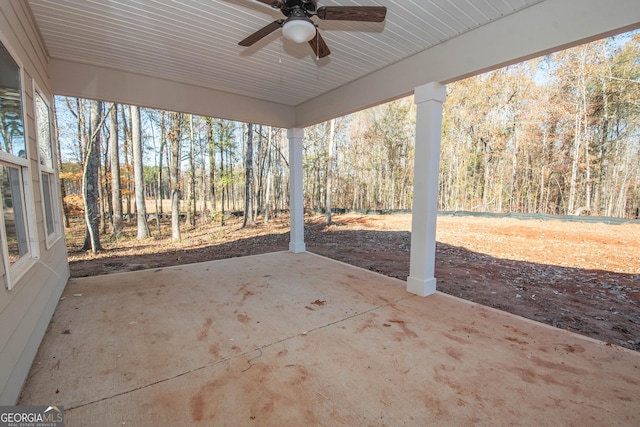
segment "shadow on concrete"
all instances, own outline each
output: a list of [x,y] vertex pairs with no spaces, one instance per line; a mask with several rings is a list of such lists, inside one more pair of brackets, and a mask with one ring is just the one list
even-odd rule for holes
[[[458,297],[628,348],[640,351],[640,314],[638,310],[640,303],[640,275],[624,274],[606,271],[582,269],[497,258],[460,247],[437,243],[436,272],[438,290]],[[305,238],[308,251],[405,281],[409,271],[410,232],[402,231],[358,230],[340,230],[339,223],[334,227],[326,228],[322,225],[307,225]],[[105,259],[70,261],[72,278],[180,265],[288,250],[289,231],[241,239],[194,249],[165,251],[139,256],[116,255]]]

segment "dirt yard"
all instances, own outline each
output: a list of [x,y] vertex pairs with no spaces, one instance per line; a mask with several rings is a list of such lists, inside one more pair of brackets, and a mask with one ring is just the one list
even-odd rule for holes
[[[437,286],[440,291],[631,349],[640,351],[640,224],[615,225],[528,220],[442,216],[438,218],[436,268]],[[66,233],[72,277],[80,277],[190,263],[284,250],[288,249],[288,216],[281,216],[266,224],[261,223],[255,228],[241,229],[241,219],[229,219],[223,228],[218,224],[201,224],[194,231],[182,226],[183,240],[172,244],[169,224],[161,224],[161,234],[157,235],[155,221],[149,225],[155,237],[137,242],[135,224],[129,225],[118,241],[103,240],[104,252],[94,256],[80,251],[83,235],[81,223],[77,222]],[[368,216],[349,214],[334,216],[334,224],[326,227],[321,216],[309,217],[306,223],[305,238],[308,251],[404,280],[409,273],[410,215],[382,215]]]

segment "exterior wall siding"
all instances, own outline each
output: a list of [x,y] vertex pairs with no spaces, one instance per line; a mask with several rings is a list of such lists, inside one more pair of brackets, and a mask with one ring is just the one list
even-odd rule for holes
[[[0,40],[17,58],[23,68],[23,106],[30,164],[30,177],[31,197],[27,197],[26,204],[32,203],[36,226],[37,246],[35,252],[38,256],[11,290],[0,284],[0,405],[13,405],[17,400],[34,358],[69,276],[65,240],[62,235],[50,248],[46,249],[46,235],[44,225],[36,133],[34,98],[34,82],[51,103],[52,98],[48,67],[48,56],[26,3],[19,1],[2,1],[0,5]],[[59,179],[56,175],[55,185],[59,186]]]

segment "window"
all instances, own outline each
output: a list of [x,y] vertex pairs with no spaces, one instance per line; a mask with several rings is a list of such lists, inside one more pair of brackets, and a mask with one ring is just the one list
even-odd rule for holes
[[61,235],[58,217],[57,193],[55,185],[55,175],[52,140],[51,133],[51,116],[49,106],[45,99],[40,95],[40,91],[34,85],[37,134],[37,139],[39,151],[39,161],[41,174],[42,200],[47,248]]
[[26,147],[23,122],[21,80],[20,69],[5,47],[0,42],[0,149],[6,153],[26,159]]
[[24,205],[23,194],[21,190],[23,188],[22,179],[19,168],[2,164],[0,164],[0,189],[2,197],[2,205],[6,244],[8,248],[9,262],[12,265],[29,252],[28,238]]
[[51,138],[51,125],[49,107],[38,91],[35,91],[37,126],[37,135],[39,150],[39,159],[41,165],[51,169],[53,168],[52,141]]
[[33,208],[27,148],[26,128],[24,124],[22,78],[21,68],[4,45],[0,41],[0,211],[1,209],[0,222],[2,266],[0,272],[4,272],[4,279],[9,290],[26,271],[36,256],[37,248],[33,234]]
[[45,212],[45,224],[47,237],[55,237],[56,231],[54,216],[53,202],[52,189],[51,174],[44,172],[42,174],[43,200],[43,208]]

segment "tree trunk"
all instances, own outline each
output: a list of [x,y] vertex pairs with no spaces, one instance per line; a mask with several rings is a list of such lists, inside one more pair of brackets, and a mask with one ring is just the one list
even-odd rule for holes
[[126,191],[125,195],[126,209],[126,219],[127,223],[130,223],[132,215],[131,190],[131,182],[129,156],[129,151],[131,144],[131,137],[130,130],[127,124],[127,119],[124,106],[123,108],[121,108],[123,135],[123,147],[125,171],[124,175],[125,177],[125,185]]
[[257,146],[254,151],[255,151],[253,162],[253,189],[252,193],[253,201],[252,220],[255,222],[258,216],[259,209],[262,205],[262,199],[263,191],[262,193],[263,177],[263,165],[261,161],[261,157],[263,148],[263,128],[261,124],[257,129]]
[[209,197],[211,209],[212,212],[216,210],[216,202],[215,179],[215,146],[213,132],[213,123],[211,118],[207,118],[206,123],[207,140],[208,146],[209,168]]
[[244,213],[243,228],[249,226],[255,226],[255,222],[253,219],[253,155],[253,124],[248,124],[247,139],[245,162],[245,206]]
[[326,184],[325,206],[326,216],[325,221],[326,225],[330,225],[332,222],[332,185],[334,161],[334,150],[335,128],[335,119],[330,120],[330,127],[328,141],[328,156],[327,161]]
[[208,139],[203,141],[203,140],[199,135],[199,146],[201,158],[201,175],[200,179],[201,197],[201,212],[200,216],[201,220],[205,220],[207,216],[208,206],[207,202],[208,198],[207,183],[206,158],[207,154],[206,152],[207,150]]
[[575,118],[575,131],[573,149],[573,158],[571,172],[568,204],[567,209],[567,215],[574,215],[575,200],[576,196],[577,182],[578,165],[580,154],[580,134],[581,130],[580,121],[580,115],[577,110]]
[[131,116],[131,126],[134,174],[134,184],[136,205],[137,223],[137,238],[142,239],[146,238],[150,235],[146,217],[145,189],[144,184],[143,155],[143,150],[141,134],[140,111],[139,107],[135,106],[131,106],[130,112]]
[[[234,156],[234,152],[232,144],[226,144],[228,149],[226,157],[227,165],[226,164],[227,178],[228,181],[227,186],[227,210],[236,211],[236,189],[234,175],[233,164]],[[225,141],[226,139],[226,133],[225,135]]]
[[120,235],[123,227],[122,210],[122,197],[120,175],[119,148],[118,133],[118,112],[116,104],[110,104],[110,124],[111,166],[112,214],[112,231],[113,237],[117,239]]
[[265,224],[269,222],[270,217],[271,203],[271,196],[272,174],[272,133],[273,133],[271,127],[268,134],[266,156],[267,156],[266,163],[266,172],[265,205],[264,220]]
[[[591,215],[591,191],[592,187],[591,178],[591,167],[588,134],[589,136],[588,123],[588,105],[586,83],[584,80],[584,74],[582,74],[582,95],[583,117],[583,124],[585,139],[585,203],[586,209]],[[583,61],[583,67],[585,65]],[[583,68],[583,73],[585,72]]]
[[[86,127],[85,108],[85,104],[78,98],[76,100],[76,104],[78,116],[77,132],[78,134],[78,156],[79,162],[86,162],[86,150],[89,143],[87,135]],[[83,136],[85,140],[83,142]]]
[[219,125],[220,129],[220,170],[221,186],[220,190],[221,198],[221,226],[225,226],[225,196],[229,193],[225,193],[226,188],[224,187],[228,185],[226,178],[224,158],[224,149],[225,137],[223,131],[223,125],[221,121]]
[[162,202],[164,198],[163,183],[162,179],[163,173],[163,158],[165,150],[167,137],[165,117],[166,113],[163,111],[161,114],[160,125],[161,136],[160,141],[160,146],[158,162],[158,178],[157,185],[158,197],[160,201],[159,204],[159,211],[155,212],[160,215],[158,215],[158,233],[160,233],[160,228],[159,224],[160,216],[163,212],[163,206]]
[[[106,195],[108,192],[107,185],[107,166],[108,146],[104,146],[104,167],[103,167],[101,158],[98,163],[98,197],[99,203],[100,225],[100,234],[106,234],[106,221],[107,223],[106,213],[108,206],[107,201],[108,197]],[[98,152],[102,153],[102,147],[100,143]],[[104,113],[101,108],[101,117]],[[102,137],[98,140],[101,141]],[[102,185],[104,181],[105,185]]]
[[100,148],[101,104],[99,101],[90,101],[90,136],[83,173],[83,195],[85,211],[86,231],[87,231],[83,250],[91,250],[92,253],[102,250],[99,233],[99,211],[97,189],[99,177],[99,167],[100,159],[99,146]]
[[178,113],[171,113],[172,118],[171,141],[171,156],[170,160],[171,184],[171,197],[172,219],[172,240],[177,241],[181,239],[179,220],[180,187],[179,183],[180,161],[180,149],[182,133],[182,114]]
[[[68,206],[65,201],[66,193],[66,189],[64,184],[64,180],[60,179],[60,188],[61,192],[62,206],[63,224],[65,229],[70,227],[69,220]],[[58,169],[61,173],[62,169],[61,147],[59,134],[58,119],[58,115],[55,111],[55,102],[54,105],[54,127],[55,139],[57,143],[58,161]]]
[[189,193],[190,195],[188,199],[189,203],[188,208],[188,218],[187,222],[190,222],[193,228],[197,227],[196,226],[196,221],[195,217],[196,211],[196,182],[195,159],[195,145],[194,128],[193,117],[194,116],[190,115],[189,124],[190,122],[190,150],[189,154],[190,176],[190,180]]
[[[161,171],[159,166],[153,176],[154,184],[153,182],[154,192],[155,213],[156,225],[156,235],[159,236],[161,235],[160,217],[162,198],[160,186],[161,182],[159,178]],[[160,142],[160,149],[159,158],[156,157],[156,141],[155,134],[153,126],[151,127],[153,144],[154,152],[154,164],[158,166],[159,159],[161,163],[162,155],[162,150],[164,138],[164,123],[161,123]],[[160,121],[163,122],[163,117]]]

